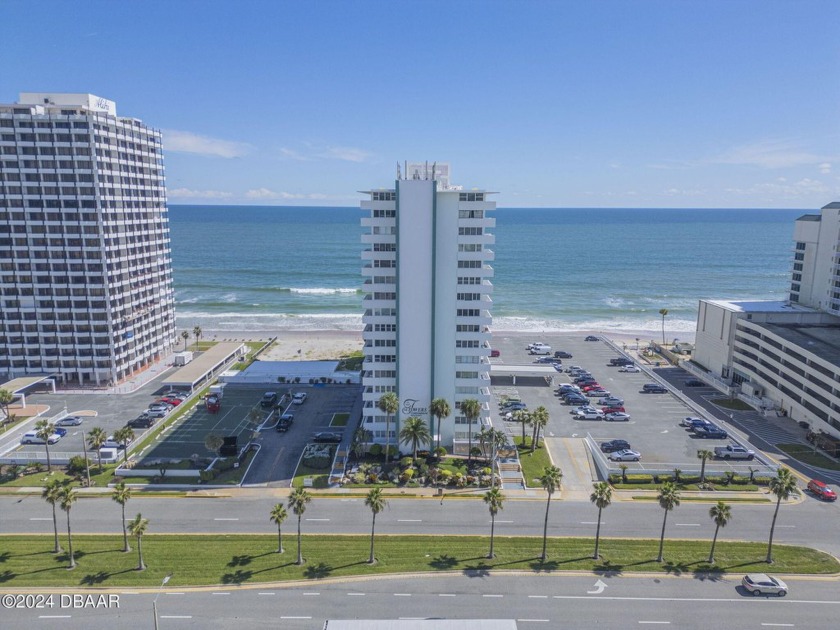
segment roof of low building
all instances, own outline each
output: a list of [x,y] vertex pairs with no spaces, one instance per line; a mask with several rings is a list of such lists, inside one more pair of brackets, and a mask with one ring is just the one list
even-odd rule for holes
[[815,356],[833,365],[840,367],[840,325],[809,325],[775,324],[762,323],[756,326],[764,328],[784,339],[787,343]]

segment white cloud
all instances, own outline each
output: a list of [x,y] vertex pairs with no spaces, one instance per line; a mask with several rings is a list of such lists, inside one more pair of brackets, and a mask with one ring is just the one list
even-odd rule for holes
[[782,178],[778,178],[775,182],[758,183],[746,188],[726,188],[726,192],[741,195],[771,195],[775,197],[795,198],[819,195],[826,197],[837,195],[838,191],[820,181],[809,178],[803,178],[795,182],[789,182]]
[[192,132],[173,130],[163,130],[163,145],[165,150],[169,151],[191,153],[202,155],[229,158],[241,157],[249,152],[252,148],[250,144],[219,139],[192,133]]
[[302,161],[311,161],[312,158],[304,155],[294,150],[285,147],[281,147],[280,152],[283,156],[293,160]]
[[195,190],[187,188],[168,189],[168,196],[174,198],[191,198],[214,199],[227,199],[233,197],[233,194],[229,192],[212,190]]
[[784,168],[825,163],[827,156],[822,156],[811,153],[786,140],[763,140],[730,148],[722,154],[708,161],[714,163],[756,166],[767,169]]
[[281,147],[279,151],[282,157],[296,161],[331,160],[338,160],[359,163],[369,161],[373,154],[360,148],[335,146],[327,147],[326,148],[313,146],[309,143],[304,143],[304,150],[298,150],[287,147]]
[[348,197],[329,195],[322,193],[291,193],[283,191],[278,192],[262,187],[261,188],[248,190],[244,195],[245,198],[252,199],[307,200],[346,200]]
[[356,162],[358,163],[367,161],[373,155],[361,149],[350,147],[330,147],[324,152],[320,154],[320,156],[328,159],[336,159],[344,161]]
[[832,164],[828,162],[823,162],[818,165],[819,170],[821,174],[830,174],[832,170]]

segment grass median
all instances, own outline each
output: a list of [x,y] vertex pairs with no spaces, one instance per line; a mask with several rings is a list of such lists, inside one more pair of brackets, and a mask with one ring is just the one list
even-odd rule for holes
[[[398,573],[458,571],[473,575],[495,570],[565,571],[656,572],[667,574],[766,572],[766,543],[717,542],[715,566],[706,563],[711,541],[666,540],[663,564],[655,561],[659,540],[601,539],[601,560],[592,560],[593,538],[549,538],[547,562],[540,562],[541,537],[495,537],[496,559],[486,559],[489,537],[471,536],[378,536],[375,545],[377,564],[368,565],[369,536],[303,536],[304,566],[296,565],[296,537],[284,534],[285,554],[276,554],[277,534],[260,535],[147,535],[142,539],[146,571],[137,571],[136,539],[131,541],[133,552],[122,553],[122,536],[78,535],[73,539],[78,567],[68,571],[66,553],[52,554],[52,535],[0,536],[0,583],[6,587],[158,587],[165,575],[173,574],[168,586],[255,584],[267,582]],[[840,572],[840,564],[834,557],[810,548],[775,545],[773,573],[830,574]]]

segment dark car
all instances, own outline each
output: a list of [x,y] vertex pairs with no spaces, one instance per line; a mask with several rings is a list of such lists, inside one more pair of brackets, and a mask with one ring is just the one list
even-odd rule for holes
[[491,349],[490,356],[491,357],[500,357],[500,351],[497,349]]
[[600,447],[602,452],[609,453],[616,452],[622,450],[629,449],[630,445],[628,441],[617,439],[601,443]]
[[585,341],[599,341],[599,338],[596,336],[590,335],[585,337]]
[[685,381],[685,386],[688,387],[700,387],[705,386],[704,382],[698,379],[689,379]]
[[155,423],[155,419],[151,417],[146,416],[143,416],[130,420],[127,424],[128,427],[143,429],[152,427]]
[[728,437],[728,433],[720,427],[711,423],[701,425],[694,428],[694,432],[697,437],[713,439],[725,439]]
[[268,408],[272,407],[276,404],[278,397],[277,392],[265,392],[259,404],[264,408]]
[[570,359],[574,357],[571,353],[564,351],[555,351],[554,356],[556,358],[566,359]]
[[293,414],[283,414],[278,421],[276,428],[276,432],[286,432],[291,426],[293,422],[294,418]]
[[633,361],[630,359],[622,357],[617,358],[612,358],[608,361],[610,366],[621,366],[633,364]]
[[328,432],[318,432],[313,437],[313,441],[317,443],[340,443],[342,439],[342,435],[338,433]]
[[53,430],[53,433],[58,435],[62,437],[66,436],[67,432],[65,428],[57,426],[55,426]]
[[653,383],[649,383],[644,385],[643,384],[642,393],[667,393],[668,389],[659,384]]

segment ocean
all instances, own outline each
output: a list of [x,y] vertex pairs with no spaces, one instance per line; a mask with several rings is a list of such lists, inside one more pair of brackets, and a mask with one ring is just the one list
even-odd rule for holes
[[[789,288],[794,220],[803,210],[729,209],[500,209],[496,211],[495,273],[493,298],[494,331],[582,331],[627,332],[660,330],[660,309],[666,308],[668,332],[694,331],[699,298],[784,299]],[[170,215],[177,327],[190,330],[196,325],[213,331],[361,330],[362,301],[360,208],[339,208],[172,205]]]

